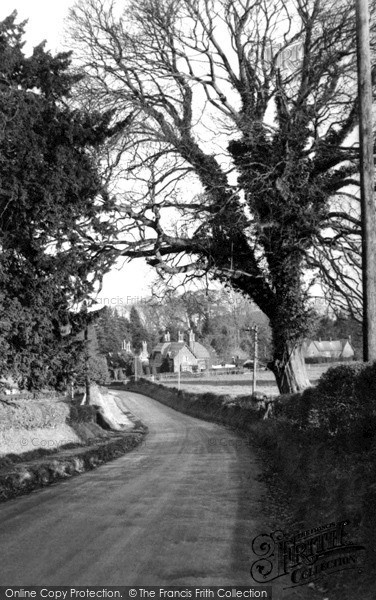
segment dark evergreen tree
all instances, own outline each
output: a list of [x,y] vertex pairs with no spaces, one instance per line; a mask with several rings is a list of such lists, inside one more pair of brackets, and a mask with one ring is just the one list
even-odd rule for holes
[[129,321],[130,325],[130,332],[132,345],[132,349],[136,352],[140,352],[142,348],[142,341],[148,341],[148,334],[140,318],[140,316],[136,308],[133,305],[130,312],[130,317]]
[[112,232],[109,217],[112,208],[101,182],[96,156],[99,146],[112,133],[109,127],[111,113],[100,115],[70,108],[69,103],[70,90],[79,77],[70,73],[70,53],[62,53],[52,56],[41,43],[28,58],[23,51],[24,23],[17,23],[16,12],[0,23],[0,282],[0,366],[2,374],[11,374],[24,386],[31,388],[57,384],[71,369],[76,359],[73,349],[75,336],[62,337],[60,325],[68,322],[68,307],[71,302],[81,300],[93,289],[94,283],[110,265],[113,260],[91,249],[88,240],[99,241]]
[[97,333],[100,352],[104,354],[119,352],[122,350],[122,345],[124,340],[130,341],[130,336],[129,321],[124,317],[119,315],[116,310],[109,307],[106,307],[97,325]]

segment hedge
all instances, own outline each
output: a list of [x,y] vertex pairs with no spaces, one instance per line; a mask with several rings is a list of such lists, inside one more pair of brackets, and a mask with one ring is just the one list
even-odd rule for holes
[[[359,363],[353,362],[329,368],[321,377],[316,387],[309,388],[303,392],[280,396],[267,402],[273,405],[272,419],[326,437],[341,436],[346,438],[357,439],[361,442],[372,438],[376,433],[376,363]],[[247,428],[246,424],[257,421],[264,416],[264,406],[248,396],[232,398],[211,393],[189,393],[142,380],[143,392],[174,408],[192,415]]]
[[357,437],[364,440],[372,437],[376,432],[376,363],[350,363],[330,368],[321,377],[316,387],[309,388],[301,393],[282,396],[275,400],[273,414],[274,418],[287,421],[305,430],[313,430],[324,435],[333,436]]

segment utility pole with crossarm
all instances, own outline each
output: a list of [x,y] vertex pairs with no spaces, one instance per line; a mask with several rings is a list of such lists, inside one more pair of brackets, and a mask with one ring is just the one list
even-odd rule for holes
[[361,202],[362,224],[362,268],[363,290],[363,361],[371,361],[376,360],[376,221],[374,169],[373,141],[372,102],[372,87],[370,45],[369,13],[368,0],[356,0],[358,72],[359,120],[360,151],[361,163]]

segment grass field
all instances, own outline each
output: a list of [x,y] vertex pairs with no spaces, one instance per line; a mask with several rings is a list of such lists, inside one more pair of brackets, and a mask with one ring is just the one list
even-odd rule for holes
[[[181,389],[191,392],[198,393],[212,392],[232,396],[244,395],[252,392],[252,373],[243,373],[245,374],[227,375],[212,375],[194,378],[186,378],[182,373],[180,385]],[[257,385],[257,390],[263,392],[269,396],[274,396],[278,395],[278,390],[273,373],[268,370],[258,372]],[[340,363],[325,363],[321,364],[307,365],[307,370],[310,381],[313,385],[317,382],[321,375],[329,368],[335,366]],[[165,385],[171,387],[177,387],[178,383],[177,378],[160,381]]]

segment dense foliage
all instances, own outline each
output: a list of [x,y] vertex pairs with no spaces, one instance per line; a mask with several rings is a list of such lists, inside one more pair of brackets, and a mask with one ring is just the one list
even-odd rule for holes
[[115,353],[121,351],[124,341],[129,341],[130,329],[129,320],[125,317],[120,315],[117,310],[106,306],[102,312],[97,324],[97,334],[99,349],[102,354]]
[[[70,90],[79,78],[70,71],[70,54],[64,53],[53,56],[41,45],[35,47],[31,56],[26,56],[23,49],[24,23],[18,24],[15,12],[0,24],[0,284],[0,366],[2,375],[12,375],[22,387],[39,388],[45,385],[55,386],[69,375],[80,348],[74,341],[74,335],[62,336],[60,326],[69,321],[68,307],[74,301],[82,300],[92,289],[95,281],[112,262],[109,256],[105,258],[82,245],[82,232],[90,233],[94,243],[112,232],[109,218],[112,208],[101,183],[96,156],[99,147],[111,132],[109,128],[110,112],[100,115],[72,108],[69,103]],[[72,320],[72,334],[81,329],[80,319]]]
[[327,436],[345,440],[346,444],[351,443],[355,445],[363,446],[375,437],[376,427],[376,363],[368,364],[356,362],[335,366],[327,370],[321,377],[316,387],[307,389],[303,393],[286,396],[282,396],[275,406],[273,415],[279,419],[285,419],[288,423],[297,425],[301,429],[323,436]]
[[352,346],[354,347],[356,360],[362,360],[363,354],[363,340],[362,323],[354,319],[344,312],[340,312],[334,317],[324,316],[319,319],[316,324],[315,335],[315,339],[323,338],[323,340],[334,339],[332,340],[346,339],[350,338]]
[[160,291],[160,297],[145,299],[137,308],[142,315],[148,335],[144,338],[150,341],[152,345],[161,339],[167,330],[170,334],[171,341],[177,341],[179,332],[184,334],[188,342],[188,330],[192,330],[195,335],[195,339],[214,351],[217,357],[218,362],[227,362],[237,355],[241,355],[244,359],[253,355],[254,344],[251,328],[256,324],[259,329],[259,355],[262,360],[267,362],[272,357],[271,332],[267,317],[249,300],[234,292],[221,289],[192,290],[181,293],[169,291],[164,288]]
[[86,366],[84,358],[81,353],[79,362],[76,365],[76,371],[75,384],[79,386],[84,386],[86,373],[91,383],[95,383],[99,385],[108,385],[110,382],[110,373],[108,369],[107,361],[105,356],[98,354],[89,356],[87,368]]
[[135,306],[132,306],[130,313],[129,320],[129,324],[130,336],[132,348],[135,352],[139,353],[141,351],[143,342],[148,340],[148,334],[146,329],[142,322],[138,311]]

